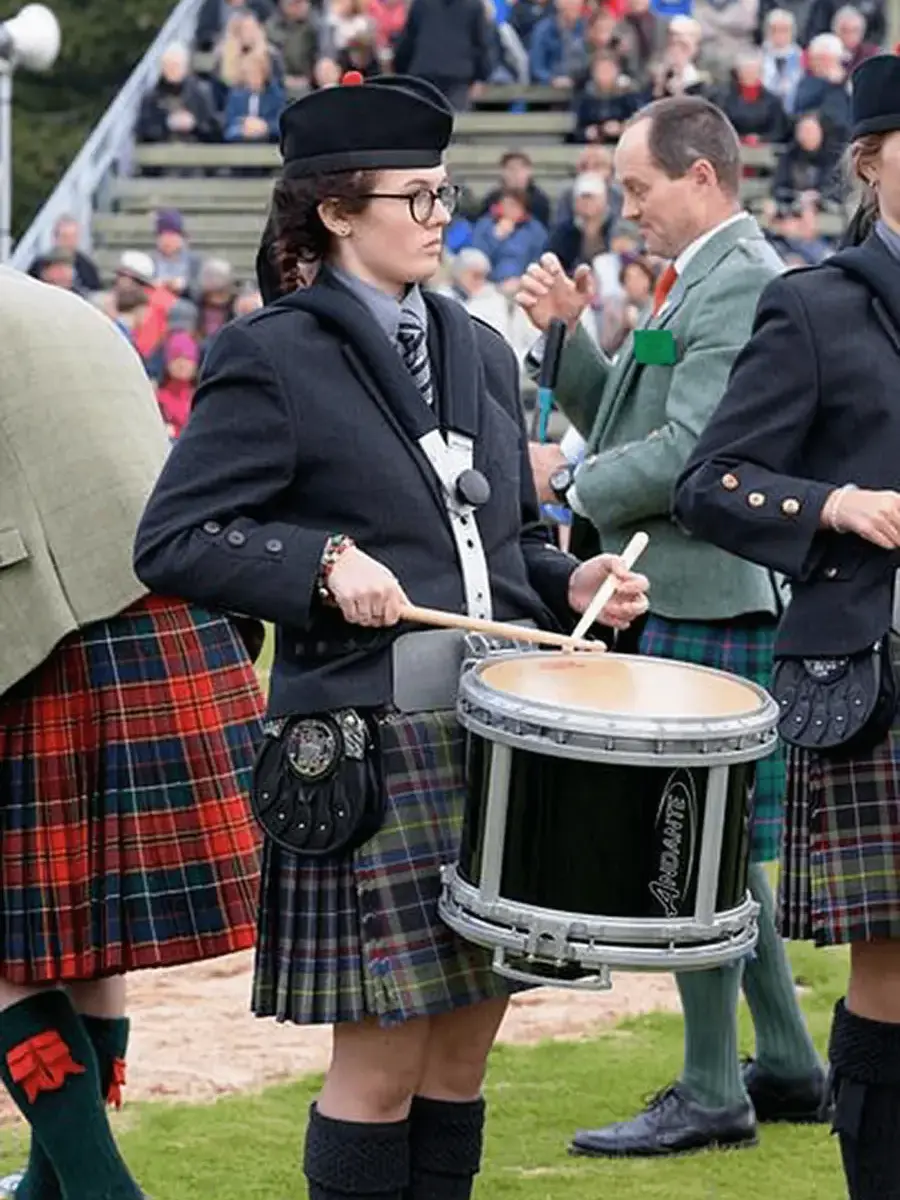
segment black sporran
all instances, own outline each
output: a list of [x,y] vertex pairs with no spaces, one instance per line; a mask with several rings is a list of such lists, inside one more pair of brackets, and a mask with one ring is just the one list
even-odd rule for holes
[[783,740],[792,745],[832,756],[849,756],[865,752],[884,740],[892,726],[897,709],[898,691],[891,655],[890,638],[884,637],[868,650],[852,655],[830,659],[776,659],[771,690],[781,709],[778,730]]
[[322,858],[348,854],[373,836],[383,823],[384,805],[377,722],[351,709],[324,714],[283,719],[267,725],[265,739],[257,757],[250,803],[254,816],[268,837],[285,849],[305,858]]

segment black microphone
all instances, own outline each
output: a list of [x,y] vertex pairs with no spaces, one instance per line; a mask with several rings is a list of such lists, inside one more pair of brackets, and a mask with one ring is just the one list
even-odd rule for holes
[[558,378],[566,332],[565,322],[558,318],[553,318],[548,327],[538,381],[538,394],[532,429],[532,438],[542,443],[547,440],[548,426],[553,406],[553,394]]

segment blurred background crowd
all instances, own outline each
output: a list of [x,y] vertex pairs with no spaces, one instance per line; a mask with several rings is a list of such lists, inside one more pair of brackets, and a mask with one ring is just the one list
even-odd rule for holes
[[[612,170],[613,149],[625,120],[654,98],[683,93],[706,96],[726,110],[747,148],[774,146],[778,159],[756,207],[769,236],[789,265],[818,263],[833,250],[834,220],[848,202],[841,166],[849,125],[849,78],[857,64],[886,47],[884,0],[687,0],[674,10],[661,0],[282,0],[204,0],[193,45],[170,45],[157,84],[144,100],[135,132],[138,143],[256,143],[277,141],[279,111],[292,97],[337,84],[348,69],[369,77],[388,71],[416,74],[438,85],[461,112],[476,104],[486,88],[499,84],[551,88],[571,114],[566,141],[578,144],[572,177],[551,195],[525,146],[498,149],[495,186],[480,192],[455,175],[464,192],[461,207],[448,232],[445,264],[435,285],[504,333],[522,358],[535,332],[511,299],[521,272],[545,249],[554,250],[567,270],[590,263],[598,286],[586,327],[606,352],[615,353],[650,299],[659,265],[642,253],[638,231],[624,220]],[[31,267],[40,279],[92,296],[131,339],[159,388],[159,401],[174,438],[185,421],[205,343],[226,321],[261,304],[254,279],[238,277],[227,259],[203,257],[192,249],[190,219],[174,208],[154,212],[155,248],[123,252],[108,282],[79,248],[82,232],[68,217],[58,221],[54,246]]]

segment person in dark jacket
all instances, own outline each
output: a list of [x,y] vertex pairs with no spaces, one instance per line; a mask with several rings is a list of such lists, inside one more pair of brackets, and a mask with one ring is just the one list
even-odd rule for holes
[[224,32],[230,18],[238,11],[249,10],[264,25],[273,12],[274,6],[273,0],[204,0],[199,12],[195,34],[195,45],[197,49],[204,52],[213,50]]
[[413,75],[428,81],[440,89],[457,112],[468,108],[473,85],[488,80],[493,64],[491,60],[488,20],[482,0],[412,0],[406,24],[394,48],[394,70],[399,73]]
[[841,202],[844,184],[839,167],[843,144],[841,133],[824,124],[816,113],[805,113],[800,116],[795,125],[792,139],[778,161],[773,181],[773,193],[776,201],[785,201],[801,194],[813,194],[825,202]]
[[557,223],[551,231],[547,246],[548,251],[556,255],[566,272],[570,273],[583,264],[590,264],[597,255],[604,253],[609,249],[609,237],[613,219],[608,206],[608,189],[602,176],[595,174],[585,174],[577,177],[573,187],[573,217]]
[[280,52],[284,66],[284,85],[290,92],[301,93],[309,89],[320,48],[320,19],[312,10],[310,0],[279,0],[277,10],[267,19],[265,30],[269,43]]
[[584,19],[582,0],[555,0],[552,10],[538,24],[532,32],[529,57],[532,82],[563,88],[571,87],[575,79],[582,75],[589,63],[589,54],[586,41],[587,27]]
[[526,51],[530,51],[533,32],[538,23],[545,17],[552,6],[551,0],[514,0],[510,7],[508,18],[508,22],[519,38]]
[[[853,7],[859,11],[865,22],[863,37],[865,41],[877,45],[884,45],[888,36],[887,16],[884,0],[855,0]],[[804,42],[809,42],[819,34],[833,31],[835,18],[847,0],[812,0],[804,33]]]
[[527,198],[524,193],[510,190],[504,192],[492,210],[478,219],[473,228],[471,245],[485,254],[491,263],[490,278],[492,282],[512,285],[519,279],[531,261],[540,256],[547,244],[548,232],[545,226],[533,217],[527,206]]
[[[453,127],[452,111],[440,91],[418,78],[387,76],[311,94],[287,108],[280,127],[284,165],[258,267],[266,308],[225,328],[208,351],[191,415],[149,502],[136,542],[136,571],[154,590],[207,597],[277,625],[267,734],[254,793],[256,810],[267,833],[253,1004],[256,1015],[335,1026],[332,1064],[309,1120],[304,1163],[311,1199],[468,1200],[481,1156],[484,1063],[505,1008],[509,984],[491,970],[490,954],[462,942],[439,918],[440,865],[457,856],[465,792],[465,738],[455,718],[454,697],[462,645],[458,631],[422,636],[398,621],[407,602],[546,626],[569,623],[613,569],[623,577],[603,621],[621,625],[646,609],[645,582],[607,556],[580,565],[551,546],[538,518],[518,389],[519,365],[504,340],[455,302],[420,288],[437,270],[456,197],[442,161]],[[323,811],[333,797],[333,824],[304,842],[302,812]]]
[[483,215],[491,211],[500,199],[504,191],[524,192],[529,211],[534,218],[549,228],[552,208],[550,197],[534,180],[534,170],[531,158],[524,150],[508,150],[500,160],[501,184],[490,190],[484,198],[478,216]]
[[756,51],[749,51],[736,62],[730,87],[722,99],[722,107],[734,126],[741,140],[746,143],[780,143],[786,139],[790,131],[790,124],[779,98],[762,85],[762,55]]
[[836,34],[824,33],[813,39],[808,48],[808,71],[798,84],[794,99],[793,110],[795,114],[816,113],[822,122],[829,125],[845,139],[850,123],[850,101],[847,86],[846,72],[843,63],[843,46]]
[[591,79],[575,104],[576,124],[574,140],[578,142],[597,142],[603,144],[615,144],[626,121],[637,111],[641,104],[641,98],[626,77],[622,78],[618,56],[612,52],[601,52],[594,57],[591,66]]
[[[79,248],[81,237],[81,229],[76,217],[64,213],[54,224],[52,250],[61,250],[69,253],[72,257],[74,290],[85,296],[100,290],[102,285],[100,275],[93,260]],[[30,266],[28,273],[33,277],[40,279],[47,255],[43,254],[37,256]]]
[[862,683],[873,655],[891,682],[900,663],[897,569],[900,562],[900,412],[897,405],[900,334],[900,58],[880,55],[854,74],[853,159],[857,178],[867,192],[861,227],[876,225],[862,245],[841,251],[818,267],[791,272],[770,284],[760,302],[751,339],[736,363],[726,394],[706,427],[676,488],[676,516],[696,536],[788,577],[793,591],[777,637],[774,689],[783,706],[781,730],[789,744],[787,797],[780,883],[783,936],[851,947],[848,995],[835,1005],[829,1051],[835,1114],[850,1200],[883,1200],[900,1194],[900,878],[896,865],[897,779],[900,768],[900,722],[894,697],[875,707],[879,689]]
[[278,120],[285,103],[285,94],[281,83],[272,77],[271,68],[268,58],[248,55],[241,61],[237,85],[229,90],[223,121],[225,142],[253,142],[276,141],[278,137]]
[[205,83],[190,73],[190,56],[186,47],[180,44],[172,44],[162,56],[159,82],[143,99],[137,120],[135,134],[138,141],[144,143],[183,142],[210,142],[218,140],[221,132],[210,90]]

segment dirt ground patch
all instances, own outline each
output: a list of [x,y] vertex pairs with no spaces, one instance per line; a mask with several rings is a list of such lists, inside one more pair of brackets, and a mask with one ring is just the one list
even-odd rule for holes
[[[331,1037],[329,1027],[302,1028],[256,1019],[248,1012],[252,955],[251,951],[222,959],[160,971],[137,973],[130,978],[130,1012],[133,1021],[126,1098],[130,1100],[164,1099],[204,1102],[226,1094],[249,1091],[326,1068]],[[547,1039],[578,1039],[619,1018],[656,1010],[678,1009],[677,993],[671,976],[619,974],[610,992],[580,992],[546,988],[515,997],[501,1031],[501,1041],[525,1044]],[[0,1101],[0,1121],[15,1112],[4,1092]]]
[[[133,1029],[128,1094],[131,1099],[161,1097],[201,1101],[232,1092],[245,1091],[326,1069],[331,1035],[328,1027],[301,1028],[257,1019],[248,1013],[252,955],[247,953],[212,962],[132,976],[130,988]],[[617,974],[612,992],[590,993],[544,989],[515,997],[501,1033],[502,1041],[528,1044],[547,1038],[575,1039],[621,1017],[653,1010],[677,1008],[677,994],[671,976]]]

